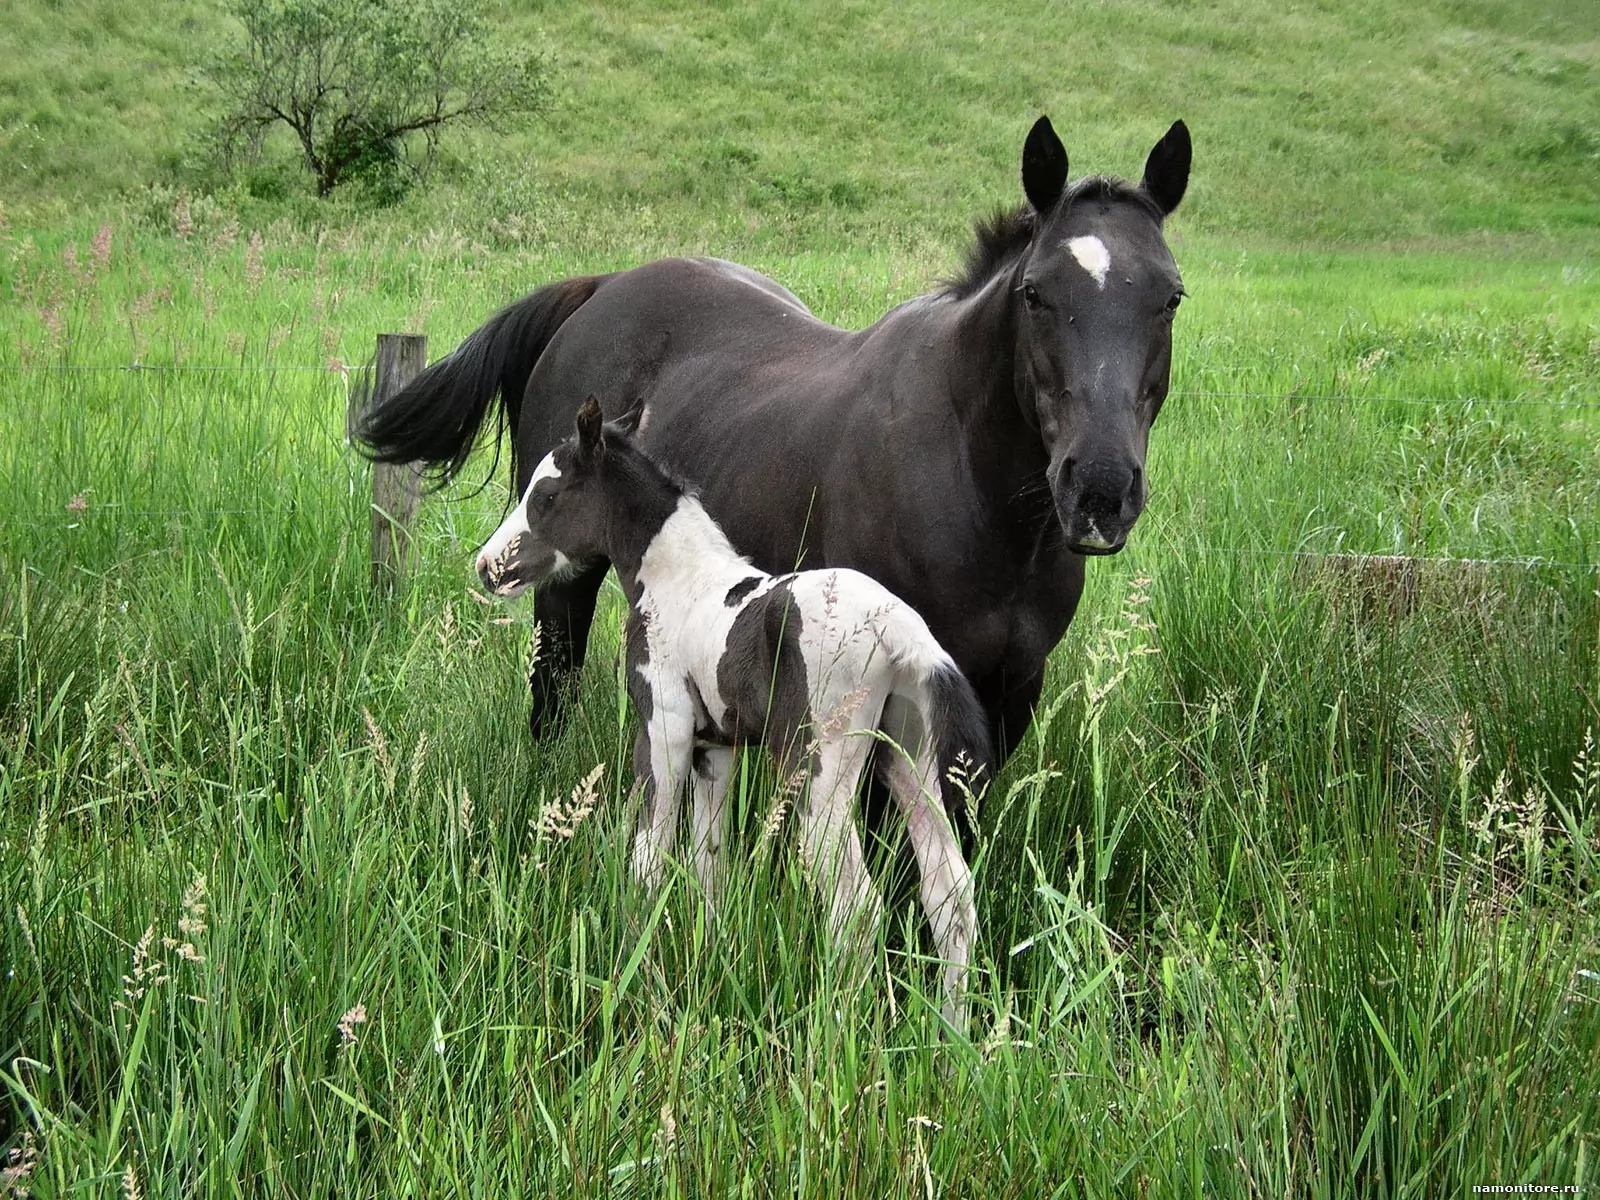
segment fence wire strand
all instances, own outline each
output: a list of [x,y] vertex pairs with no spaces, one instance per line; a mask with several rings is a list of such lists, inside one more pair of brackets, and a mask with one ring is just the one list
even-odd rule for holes
[[[1504,406],[1600,409],[1600,400],[1547,399],[1524,397],[1458,396],[1438,397],[1316,392],[1181,388],[1170,391],[1170,397],[1201,399],[1240,399],[1303,403],[1388,404],[1425,407],[1451,405],[1470,406]],[[363,370],[363,364],[297,364],[263,365],[239,363],[215,364],[76,364],[0,363],[0,372],[23,373],[119,373],[133,375],[156,375],[166,373],[204,374],[234,372],[273,373],[294,372],[343,376]]]
[[[1394,560],[1420,568],[1515,568],[1527,570],[1551,569],[1600,573],[1600,564],[1553,559],[1537,556],[1505,557],[1462,557],[1419,555],[1341,548],[1325,550],[1229,546],[1202,544],[1184,549],[1210,555],[1309,561],[1344,559],[1365,561]],[[250,508],[129,509],[114,505],[91,506],[85,510],[35,511],[9,519],[5,523],[47,529],[71,529],[104,515],[155,520],[194,519],[223,516],[281,516],[288,511],[296,515],[347,514],[361,506],[355,502],[350,505],[285,505]],[[1147,545],[1145,551],[1157,549]]]
[[[1600,401],[1474,396],[1426,397],[1411,396],[1357,395],[1343,393],[1182,388],[1171,391],[1170,396],[1189,399],[1225,399],[1325,404],[1388,404],[1427,407],[1506,406],[1600,410]],[[352,505],[283,505],[248,508],[131,508],[116,504],[92,505],[85,509],[40,510],[6,515],[5,524],[57,530],[71,529],[106,516],[150,520],[193,520],[220,517],[261,517],[281,514],[287,509],[304,515],[348,514]],[[1600,564],[1547,559],[1538,556],[1475,558],[1403,556],[1340,549],[1327,551],[1205,545],[1191,548],[1199,553],[1223,556],[1309,560],[1347,557],[1364,559],[1401,558],[1418,567],[1553,569],[1592,572],[1600,571]],[[110,373],[132,375],[250,373],[267,375],[291,372],[347,378],[366,369],[365,365],[334,362],[322,365],[225,363],[197,364],[72,364],[0,363],[0,373]]]

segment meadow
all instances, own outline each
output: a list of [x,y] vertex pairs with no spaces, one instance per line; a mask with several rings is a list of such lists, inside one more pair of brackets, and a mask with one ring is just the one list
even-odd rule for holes
[[[0,295],[0,1172],[0,1194],[98,1196],[327,1195],[1440,1196],[1520,1182],[1588,1190],[1600,1168],[1600,555],[1599,26],[1589,7],[1454,0],[1409,8],[1112,2],[996,14],[952,0],[892,10],[834,0],[817,16],[759,3],[507,8],[507,24],[548,40],[563,100],[549,120],[508,141],[462,140],[429,187],[391,208],[309,198],[280,151],[232,182],[199,162],[200,116],[183,97],[187,46],[226,31],[215,6],[184,0],[139,23],[94,0],[0,16]],[[1197,132],[1195,187],[1168,229],[1190,296],[1178,318],[1173,392],[1151,441],[1151,504],[1122,555],[1095,563],[1032,733],[978,802],[979,943],[969,1039],[940,1029],[935,967],[892,839],[876,856],[894,908],[877,975],[859,987],[839,973],[775,783],[753,758],[739,779],[733,887],[713,922],[684,870],[653,898],[626,877],[632,718],[616,681],[622,597],[609,585],[575,718],[550,742],[528,741],[522,676],[534,637],[530,606],[481,603],[468,564],[508,500],[489,445],[420,512],[415,569],[391,594],[369,587],[367,471],[343,435],[348,392],[379,331],[426,332],[439,355],[503,302],[546,280],[687,251],[735,257],[775,276],[828,320],[858,327],[955,269],[971,218],[1016,201],[1019,142],[1037,111],[1050,111],[1080,170],[1129,172],[1176,115]]]

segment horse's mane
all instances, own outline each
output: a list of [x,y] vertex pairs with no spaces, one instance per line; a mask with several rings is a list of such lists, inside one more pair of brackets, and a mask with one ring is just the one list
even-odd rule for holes
[[[1030,244],[1037,227],[1038,215],[1026,204],[1009,211],[1003,210],[974,222],[974,241],[962,270],[944,283],[943,293],[959,300],[973,295],[1010,264]],[[1057,211],[1081,202],[1109,203],[1123,201],[1135,203],[1159,223],[1163,217],[1161,209],[1143,188],[1126,180],[1108,176],[1087,176],[1070,185]]]

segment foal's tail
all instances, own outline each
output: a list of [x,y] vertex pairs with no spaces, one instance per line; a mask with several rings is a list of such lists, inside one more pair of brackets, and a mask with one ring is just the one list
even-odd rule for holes
[[437,468],[441,481],[448,480],[466,462],[497,392],[501,400],[500,429],[510,429],[515,472],[515,433],[528,380],[547,345],[563,323],[591,297],[605,276],[584,276],[547,285],[501,309],[445,357],[435,362],[404,388],[366,410],[357,421],[354,434],[370,457],[381,462],[423,462]]
[[[973,831],[966,806],[967,790],[979,786],[980,774],[985,780],[993,769],[994,753],[988,718],[970,682],[934,637],[921,617],[904,605],[900,606],[885,639],[886,648],[911,686],[908,690],[924,732],[923,739],[936,754],[939,780],[946,813],[964,842],[969,842]],[[953,767],[962,778],[962,787],[949,778]]]

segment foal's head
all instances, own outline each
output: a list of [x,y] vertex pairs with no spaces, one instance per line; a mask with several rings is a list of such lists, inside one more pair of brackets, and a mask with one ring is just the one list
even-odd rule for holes
[[1048,479],[1069,548],[1088,555],[1119,551],[1146,502],[1144,470],[1149,431],[1168,392],[1172,322],[1184,292],[1180,276],[1162,233],[1162,222],[1180,203],[1188,182],[1192,148],[1186,126],[1177,121],[1150,153],[1139,185],[1095,176],[1067,185],[1067,154],[1047,118],[1041,117],[1026,139],[1021,166],[1032,234],[1012,276],[1017,330],[1017,391],[1030,419],[1035,420],[1049,455]]
[[476,556],[476,570],[486,589],[496,596],[513,597],[535,584],[561,577],[612,557],[618,525],[631,520],[628,510],[654,499],[653,509],[676,501],[676,490],[631,443],[626,426],[604,426],[599,402],[591,395],[577,413],[575,435],[549,453],[536,468],[520,503],[510,512]]

